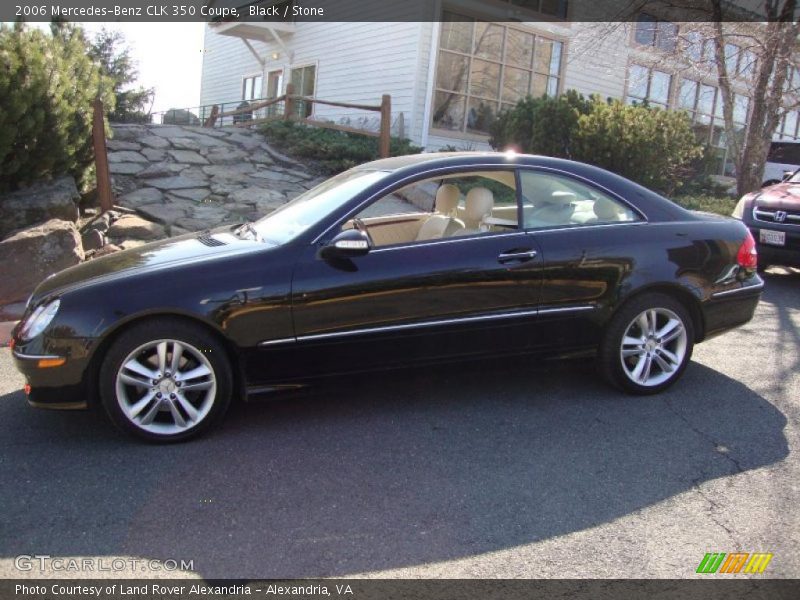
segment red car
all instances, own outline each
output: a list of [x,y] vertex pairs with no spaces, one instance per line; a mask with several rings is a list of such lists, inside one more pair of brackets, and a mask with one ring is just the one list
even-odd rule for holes
[[784,181],[748,194],[742,197],[731,215],[741,220],[750,230],[756,241],[759,259],[759,268],[763,269],[770,265],[779,265],[800,267],[800,169]]

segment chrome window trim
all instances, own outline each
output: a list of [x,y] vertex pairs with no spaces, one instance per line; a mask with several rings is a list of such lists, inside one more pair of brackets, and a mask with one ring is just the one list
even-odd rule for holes
[[311,341],[341,337],[348,337],[356,335],[387,332],[415,329],[444,325],[507,319],[544,314],[575,312],[595,309],[596,305],[580,305],[576,306],[544,308],[493,314],[435,320],[401,324],[354,329],[344,331],[316,334],[262,341],[257,345],[264,347],[304,341]]
[[720,291],[712,293],[711,297],[714,298],[723,297],[740,293],[760,291],[764,288],[764,282],[758,284],[746,286],[741,287],[729,290]]
[[449,238],[443,238],[421,242],[409,242],[373,248],[369,250],[369,254],[377,253],[396,250],[413,248],[468,241],[473,241],[477,239],[493,239],[521,235],[526,235],[526,231],[517,230],[512,232],[497,232],[490,235],[484,235],[489,232],[482,232],[469,235]]
[[650,224],[646,221],[627,221],[623,222],[615,222],[591,224],[587,225],[579,224],[574,224],[567,226],[536,228],[527,229],[523,231],[528,234],[535,233],[537,234],[550,232],[580,230],[603,228],[625,226],[633,226]]

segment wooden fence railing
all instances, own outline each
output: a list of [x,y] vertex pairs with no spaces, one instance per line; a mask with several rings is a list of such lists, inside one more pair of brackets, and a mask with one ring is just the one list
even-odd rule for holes
[[[218,120],[227,117],[233,117],[235,127],[247,127],[257,124],[278,120],[292,121],[318,127],[375,137],[379,138],[379,153],[382,158],[388,157],[390,153],[391,98],[387,93],[382,96],[381,104],[377,106],[326,100],[294,94],[293,84],[288,84],[286,94],[264,101],[252,104],[232,111],[220,112],[218,106],[213,106],[211,114],[204,124],[205,127],[213,127]],[[295,108],[298,103],[309,105],[318,104],[380,113],[380,127],[378,132],[299,116],[295,112]],[[283,113],[254,119],[251,117],[255,111],[278,105],[283,102]]]
[[113,202],[107,152],[106,141],[103,104],[99,97],[93,101],[93,111],[92,134],[95,159],[97,194],[102,213],[112,209]]

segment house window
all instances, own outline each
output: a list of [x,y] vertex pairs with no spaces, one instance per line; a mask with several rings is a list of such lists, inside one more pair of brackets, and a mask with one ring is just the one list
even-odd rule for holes
[[245,77],[243,80],[242,93],[242,100],[249,101],[260,98],[262,91],[262,83],[263,79],[261,74],[249,77]]
[[486,135],[498,112],[511,107],[526,96],[556,95],[559,90],[563,43],[523,30],[494,23],[473,20],[446,12],[443,16],[435,84],[433,126],[442,129]]
[[634,38],[637,44],[653,47],[666,52],[674,52],[676,47],[677,39],[677,26],[670,21],[660,20],[653,16],[646,13],[640,13],[635,24]]
[[[723,102],[721,94],[716,87],[691,80],[683,79],[678,96],[678,108],[686,110],[693,121],[705,125],[710,125],[716,127],[723,127]],[[745,126],[749,107],[749,97],[734,93],[733,120],[735,125],[742,128]]]
[[697,63],[710,63],[715,61],[715,50],[713,40],[706,38],[704,32],[697,30],[688,30],[683,35],[683,41],[685,57],[691,61]]
[[781,139],[786,140],[798,140],[798,112],[788,112],[783,120],[781,128]]
[[787,74],[784,85],[784,92],[791,92],[797,94],[800,90],[800,69],[791,65],[787,67]]
[[669,73],[655,69],[633,64],[629,67],[627,100],[628,104],[647,104],[664,108],[668,106],[672,76]]
[[[315,94],[316,65],[309,65],[301,67],[292,68],[290,72],[290,80],[294,89],[294,94],[309,97],[313,97]],[[313,111],[313,104],[305,101],[299,100],[295,106],[295,114],[302,118],[310,117]]]
[[[700,83],[692,80],[684,79],[679,89],[677,107],[686,111],[689,115],[694,125],[695,134],[700,142],[714,146],[716,150],[716,158],[713,172],[729,175],[733,173],[732,157],[729,155],[723,115],[723,102],[721,92],[714,86]],[[733,103],[733,118],[735,135],[740,136],[745,131],[749,105],[749,97],[734,93]]]
[[509,0],[513,6],[527,9],[531,11],[564,19],[567,15],[568,0]]
[[[738,77],[743,77],[749,79],[754,76],[756,66],[757,58],[755,53],[749,50],[744,49],[736,44],[728,43],[724,43],[724,54],[728,73]],[[709,42],[709,44],[713,50],[713,44]]]

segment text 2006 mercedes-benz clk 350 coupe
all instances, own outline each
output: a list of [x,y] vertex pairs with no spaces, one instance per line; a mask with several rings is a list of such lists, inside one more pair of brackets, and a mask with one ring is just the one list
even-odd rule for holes
[[14,334],[12,355],[29,382],[29,401],[35,406],[78,409],[99,401],[116,425],[147,440],[176,441],[196,435],[219,419],[234,397],[311,382],[321,376],[425,362],[528,353],[551,355],[595,354],[601,374],[619,389],[636,394],[658,393],[677,381],[689,362],[694,344],[751,320],[762,289],[753,237],[740,221],[687,211],[637,184],[597,168],[559,159],[509,154],[453,153],[419,155],[376,161],[339,174],[258,221],[181,236],[101,258],[56,274],[37,287]]

